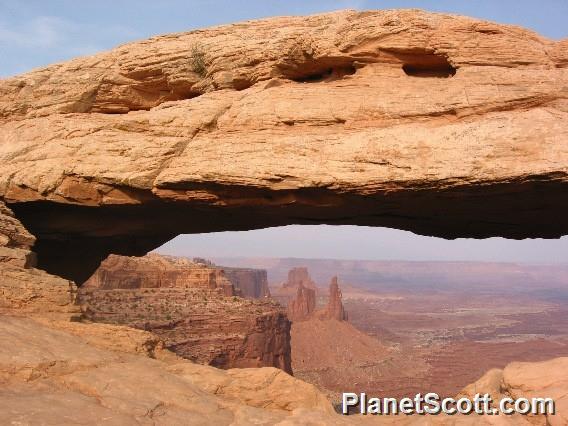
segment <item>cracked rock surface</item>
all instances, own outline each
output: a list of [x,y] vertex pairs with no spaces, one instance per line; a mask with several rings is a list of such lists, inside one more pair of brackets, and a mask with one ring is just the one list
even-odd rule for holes
[[[568,42],[554,42],[525,29],[463,17],[409,10],[347,11],[304,17],[274,18],[160,36],[0,81],[0,195],[37,239],[38,265],[81,284],[109,253],[140,255],[181,233],[250,229],[287,224],[318,223],[388,226],[446,238],[503,236],[508,238],[559,237],[568,233],[566,221],[556,220],[568,210],[566,185],[568,170]],[[59,262],[51,252],[74,258],[75,271]],[[78,248],[87,246],[90,252],[77,256]]]

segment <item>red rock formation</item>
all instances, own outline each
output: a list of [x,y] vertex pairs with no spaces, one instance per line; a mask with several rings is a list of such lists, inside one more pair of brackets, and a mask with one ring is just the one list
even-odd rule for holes
[[195,263],[185,259],[152,254],[139,258],[111,255],[81,288],[79,297],[85,317],[91,321],[125,325],[153,332],[165,341],[166,347],[179,355],[197,362],[222,368],[274,366],[291,373],[290,322],[281,308],[272,300],[246,300],[236,296],[232,285],[221,270],[208,264]]
[[283,285],[284,288],[298,288],[301,284],[305,287],[310,289],[317,290],[317,287],[314,281],[312,280],[306,267],[295,267],[289,271],[288,276],[288,280]]
[[339,287],[338,282],[337,276],[334,276],[331,281],[330,286],[330,290],[328,303],[326,311],[327,317],[331,319],[335,319],[339,321],[347,321],[348,317],[343,305],[342,300],[342,293]]
[[296,298],[288,302],[288,318],[292,321],[301,321],[306,319],[314,312],[316,303],[316,294],[314,289],[305,287],[302,282],[300,282],[297,289]]
[[224,272],[226,277],[232,284],[235,289],[240,291],[242,297],[257,299],[270,297],[270,293],[268,285],[267,272],[268,271],[261,269],[239,268],[227,267],[220,267]]
[[107,258],[89,280],[84,284],[87,288],[91,287],[108,290],[113,289],[171,288],[199,288],[217,290],[227,296],[235,296],[235,290],[232,284],[227,278],[222,271],[208,266],[194,263],[185,258],[148,254],[142,258],[112,255]]

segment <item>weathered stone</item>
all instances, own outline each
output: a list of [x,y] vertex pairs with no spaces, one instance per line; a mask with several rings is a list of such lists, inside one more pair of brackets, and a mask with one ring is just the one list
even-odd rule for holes
[[295,290],[299,288],[300,286],[317,291],[317,287],[316,283],[312,280],[306,267],[297,267],[291,269],[288,273],[288,279],[283,285],[284,288],[290,288]]
[[[62,323],[38,322],[28,319],[3,316],[0,322],[0,424],[78,424],[93,425],[102,423],[116,425],[132,424],[173,425],[202,424],[300,424],[305,421],[318,421],[312,424],[355,424],[349,419],[343,419],[334,413],[330,404],[316,388],[273,368],[234,370],[225,371],[205,366],[199,366],[171,355],[160,360],[149,359],[143,355],[153,355],[140,350],[140,332],[121,327],[77,324],[82,330],[67,328]],[[105,328],[109,337],[103,338],[100,333]]]
[[80,289],[80,302],[86,319],[97,322],[126,325],[155,333],[164,341],[166,348],[187,359],[221,368],[276,366],[291,374],[290,323],[282,308],[270,300],[249,300],[234,296],[234,289],[222,270],[209,263],[195,263],[183,258],[151,254],[140,258],[111,255]]
[[301,281],[297,288],[296,298],[289,301],[287,308],[288,318],[292,321],[301,321],[307,319],[315,311],[316,303],[316,293],[314,289],[305,287]]
[[553,42],[525,29],[462,17],[409,10],[357,12],[347,11],[307,17],[275,18],[158,37],[122,46],[105,53],[57,64],[0,82],[0,197],[9,202],[24,225],[39,239],[35,247],[40,267],[82,283],[109,253],[142,255],[180,233],[239,230],[298,223],[354,224],[393,227],[441,237],[558,237],[568,233],[568,222],[559,220],[567,210],[568,138],[567,42]]
[[77,289],[74,283],[34,268],[35,256],[31,249],[35,239],[13,215],[11,211],[0,200],[0,314],[7,313],[18,315],[39,315],[66,318],[78,317],[80,313],[79,307],[75,302]]
[[338,280],[336,276],[334,276],[331,281],[329,289],[329,298],[326,310],[326,317],[329,319],[335,319],[339,321],[347,321],[348,317],[347,313],[344,308],[342,301],[342,294],[338,284]]
[[268,285],[267,272],[266,270],[245,268],[237,268],[220,266],[226,276],[236,289],[240,291],[242,297],[259,299],[270,297],[270,291]]
[[97,289],[102,290],[125,289],[178,288],[194,288],[217,291],[220,295],[234,296],[235,292],[233,286],[222,271],[209,266],[196,264],[183,257],[164,256],[152,253],[142,257],[131,257],[110,255],[84,285],[85,289]]

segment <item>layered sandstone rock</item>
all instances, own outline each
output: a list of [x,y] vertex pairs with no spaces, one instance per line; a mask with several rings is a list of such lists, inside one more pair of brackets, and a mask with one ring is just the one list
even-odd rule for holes
[[317,291],[317,287],[316,283],[312,280],[309,274],[308,268],[304,267],[296,267],[291,269],[288,273],[288,279],[283,285],[284,288],[290,288],[295,290],[302,286],[305,288],[310,289]]
[[288,302],[287,309],[288,317],[292,322],[305,320],[310,317],[315,310],[316,304],[316,294],[315,289],[304,287],[303,283],[300,282],[297,288],[296,297]]
[[114,326],[95,324],[70,324],[80,330],[67,328],[61,323],[44,323],[22,318],[3,316],[0,322],[0,424],[72,424],[97,425],[103,423],[111,425],[176,425],[199,424],[237,425],[252,424],[356,424],[335,414],[330,404],[316,388],[274,368],[231,370],[226,371],[194,364],[157,348],[145,353],[141,348],[145,341],[149,346],[156,345],[156,337],[139,335],[140,331]]
[[240,268],[228,267],[220,266],[225,275],[235,288],[239,290],[241,296],[247,298],[260,299],[270,297],[270,291],[268,286],[267,271],[262,269]]
[[527,362],[514,362],[506,366],[503,370],[495,369],[488,372],[476,382],[463,389],[459,396],[473,397],[477,393],[489,393],[496,404],[504,397],[509,397],[514,399],[523,398],[552,398],[555,402],[555,414],[551,415],[524,416],[516,414],[512,416],[513,424],[524,425],[543,425],[558,426],[568,424],[568,358],[558,358],[547,361],[533,363]]
[[40,314],[63,318],[77,318],[81,315],[79,308],[75,301],[77,290],[75,284],[69,281],[34,268],[35,256],[31,249],[35,239],[14,216],[12,212],[4,203],[0,201],[0,314],[7,313],[18,315],[33,315]]
[[235,291],[232,284],[221,270],[205,265],[200,265],[181,257],[165,256],[151,253],[141,258],[110,255],[84,285],[85,288],[102,290],[123,289],[170,288],[176,288],[180,289],[189,288],[209,290],[215,290],[226,296],[235,296]]
[[268,424],[283,425],[309,424],[334,425],[386,424],[401,425],[531,425],[540,424],[561,425],[566,423],[565,396],[568,390],[565,378],[568,366],[565,358],[542,363],[514,363],[467,388],[463,393],[490,392],[514,396],[550,395],[557,400],[557,414],[548,417],[500,416],[401,416],[383,417],[341,416],[334,413],[330,404],[315,387],[273,368],[233,370],[221,370],[191,363],[163,350],[158,340],[148,333],[117,326],[94,324],[76,324],[2,316],[0,323],[0,421],[4,424],[74,424],[97,425],[103,420],[110,425],[150,424],[159,425],[211,424],[228,425]]
[[30,250],[36,240],[22,225],[14,216],[12,211],[0,200],[0,263],[13,265],[17,267],[26,268],[33,267],[35,263],[35,256]]
[[158,37],[118,47],[108,52],[55,65],[0,81],[0,197],[11,203],[18,217],[37,238],[38,265],[82,283],[110,253],[142,255],[180,233],[239,230],[297,223],[355,224],[394,227],[442,237],[557,237],[568,233],[568,222],[557,220],[567,208],[568,138],[567,42],[553,42],[525,29],[462,17],[409,10],[349,11],[306,17],[275,18]]
[[342,294],[338,284],[338,280],[336,276],[334,276],[331,281],[329,289],[329,298],[328,303],[326,309],[326,314],[327,318],[332,319],[340,321],[347,321],[348,317],[342,302]]
[[164,340],[166,347],[183,357],[201,363],[223,368],[273,366],[291,373],[290,332],[290,323],[282,309],[271,300],[247,300],[234,296],[234,288],[221,270],[206,263],[195,263],[186,259],[151,254],[140,258],[110,256],[97,271],[80,289],[80,299],[85,318],[91,321],[125,325],[153,332]]

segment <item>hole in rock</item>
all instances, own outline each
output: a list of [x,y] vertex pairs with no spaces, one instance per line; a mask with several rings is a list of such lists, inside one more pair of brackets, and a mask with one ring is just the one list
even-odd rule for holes
[[344,390],[400,398],[428,391],[451,397],[493,368],[500,368],[512,361],[539,361],[568,354],[568,307],[568,237],[557,240],[508,240],[503,238],[446,240],[394,229],[359,226],[294,225],[257,230],[203,233],[177,236],[145,257],[110,256],[80,290],[81,303],[89,307],[90,320],[133,325],[167,337],[168,347],[184,357],[221,368],[271,366],[292,370],[295,375],[322,388],[328,394],[338,394]]
[[433,78],[448,78],[453,77],[456,73],[456,68],[452,66],[444,56],[424,54],[422,55],[412,55],[407,58],[402,67],[402,68],[406,75],[414,77]]
[[299,82],[310,83],[326,81],[331,81],[342,78],[348,75],[352,75],[356,73],[356,68],[352,66],[344,66],[346,67],[328,68],[322,71],[317,71],[303,75],[292,78],[290,78],[294,81]]

